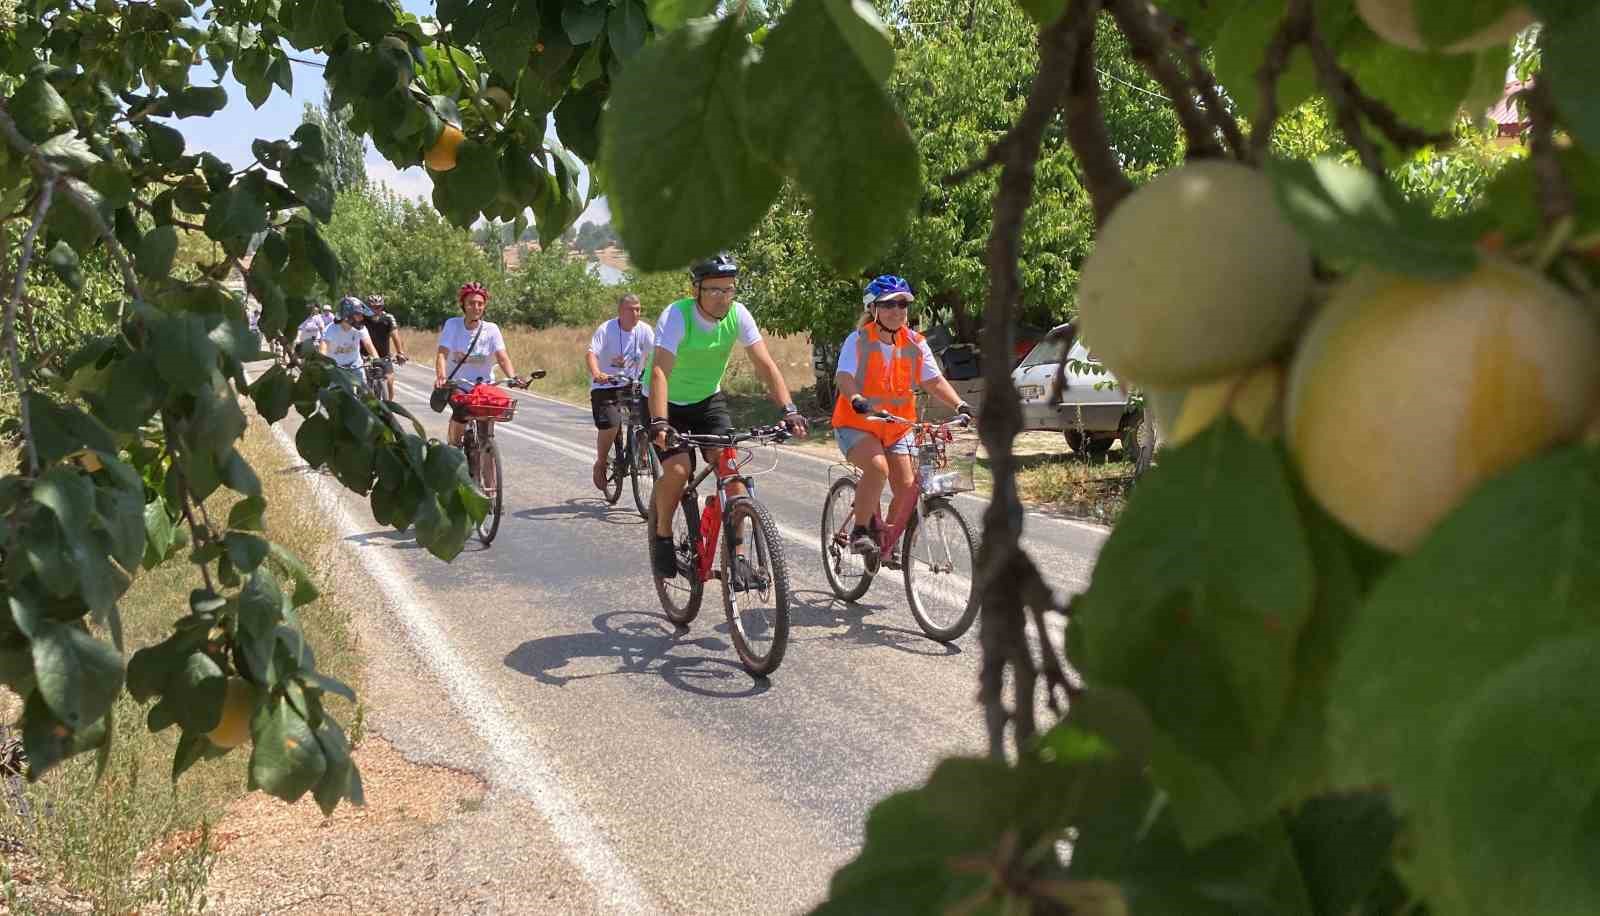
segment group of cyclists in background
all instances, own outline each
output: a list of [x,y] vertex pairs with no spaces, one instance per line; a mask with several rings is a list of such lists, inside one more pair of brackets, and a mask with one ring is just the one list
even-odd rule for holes
[[[652,451],[653,490],[648,501],[650,567],[669,618],[685,624],[698,610],[701,581],[720,578],[738,652],[751,672],[766,674],[776,667],[787,631],[787,583],[774,525],[753,496],[738,448],[807,435],[808,429],[748,307],[736,299],[740,267],[725,253],[696,262],[690,267],[691,295],[666,305],[654,327],[642,319],[642,302],[631,292],[618,299],[616,316],[596,327],[585,354],[595,435],[594,485],[605,492],[622,427],[637,428],[641,451]],[[851,468],[853,505],[844,509],[840,531],[829,534],[830,512],[824,511],[824,558],[835,593],[852,601],[881,565],[900,569],[895,538],[930,509],[920,457],[950,426],[971,423],[972,411],[946,379],[926,339],[909,325],[915,294],[905,278],[885,274],[866,284],[856,327],[843,343],[835,380],[838,393],[831,418],[839,450]],[[461,314],[444,322],[434,353],[434,388],[450,406],[449,442],[460,446],[469,423],[493,418],[473,409],[499,372],[504,385],[522,387],[499,326],[485,318],[490,293],[481,283],[469,282],[457,291]],[[314,305],[296,333],[296,349],[317,352],[353,373],[380,371],[388,401],[394,399],[394,364],[408,359],[398,324],[380,295],[341,298],[336,308]],[[738,434],[722,385],[735,347],[743,350],[782,415],[781,423]],[[966,630],[977,607],[970,577],[954,623],[932,624],[919,609],[907,559],[907,593],[919,622],[935,638],[953,638]],[[919,387],[955,412],[950,424],[916,422],[915,388]],[[683,498],[714,471],[718,490],[702,515]],[[761,626],[753,626],[738,605],[754,601],[758,592],[769,602]],[[483,457],[469,453],[476,479],[498,492],[499,458],[494,461],[494,480],[478,472]],[[735,525],[735,506],[752,508],[750,526]],[[710,569],[722,523],[722,570]],[[952,506],[945,508],[956,515],[970,553],[971,534]],[[886,483],[891,494],[887,514],[879,508]],[[695,479],[695,451],[708,465]],[[763,653],[757,645],[762,637],[778,643]],[[934,573],[949,564],[929,561]]]

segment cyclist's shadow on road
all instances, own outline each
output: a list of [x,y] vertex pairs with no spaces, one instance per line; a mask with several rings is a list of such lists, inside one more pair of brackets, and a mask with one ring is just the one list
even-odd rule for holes
[[[644,675],[658,677],[677,689],[705,696],[733,699],[759,695],[769,689],[769,681],[748,674],[731,656],[732,648],[726,641],[711,635],[688,639],[688,631],[676,629],[662,614],[618,610],[593,617],[593,631],[537,638],[523,643],[505,656],[505,665],[544,684],[561,687],[576,681],[615,675]],[[615,666],[580,665],[585,658],[614,661]],[[673,654],[686,648],[705,649],[719,655]],[[560,673],[571,665],[575,673]]]
[[[961,654],[963,650],[955,642],[943,643],[929,638],[911,621],[909,609],[900,608],[908,627],[867,621],[869,616],[877,616],[886,610],[884,605],[842,601],[829,592],[815,589],[797,589],[791,594],[790,619],[794,642],[833,641],[861,647],[885,647],[912,654],[939,657]],[[807,627],[836,631],[815,636],[799,634]]]
[[643,520],[634,509],[630,500],[626,506],[620,501],[614,505],[609,505],[599,496],[569,498],[561,503],[524,509],[511,513],[513,517],[525,520],[593,520],[620,526],[642,524]]

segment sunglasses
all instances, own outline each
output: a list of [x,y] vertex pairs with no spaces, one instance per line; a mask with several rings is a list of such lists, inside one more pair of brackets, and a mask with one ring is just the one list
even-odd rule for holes
[[912,302],[905,300],[881,300],[873,302],[874,308],[880,308],[901,309],[908,310],[911,306]]

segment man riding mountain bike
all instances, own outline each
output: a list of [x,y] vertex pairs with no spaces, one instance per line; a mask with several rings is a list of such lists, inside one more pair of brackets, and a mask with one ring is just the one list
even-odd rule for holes
[[340,301],[337,321],[324,332],[320,344],[321,352],[330,358],[342,369],[359,373],[363,352],[377,359],[377,353],[363,321],[373,313],[355,296],[347,296]]
[[[669,579],[678,574],[671,529],[673,516],[692,472],[687,446],[669,445],[668,430],[714,435],[731,433],[733,422],[721,386],[735,343],[744,348],[772,398],[784,410],[784,423],[794,435],[805,436],[806,426],[748,308],[734,299],[739,269],[731,257],[724,253],[691,265],[690,274],[694,295],[669,304],[657,322],[656,343],[645,379],[654,443],[662,462],[663,477],[656,483],[654,494],[655,522],[652,543],[652,563],[656,576]],[[735,590],[748,588],[750,575],[742,556],[731,573]],[[743,485],[729,486],[729,496],[743,495]]]
[[605,321],[595,331],[585,356],[591,383],[590,397],[594,424],[597,430],[597,456],[593,470],[593,483],[603,492],[606,488],[608,455],[619,431],[611,409],[627,380],[639,379],[655,344],[655,336],[649,324],[640,320],[641,304],[637,294],[628,293],[619,298],[616,318]]
[[394,316],[386,311],[385,297],[374,294],[366,297],[366,303],[373,315],[364,323],[379,357],[383,360],[388,400],[394,401],[394,362],[404,362],[408,359],[398,329],[398,323]]
[[851,535],[851,551],[870,556],[878,552],[878,540],[871,529],[886,478],[891,487],[892,499],[887,518],[896,519],[917,497],[915,462],[917,446],[907,424],[866,419],[868,414],[883,411],[902,418],[915,418],[914,386],[919,385],[962,415],[970,417],[972,411],[944,377],[925,337],[908,327],[909,311],[915,297],[908,282],[897,276],[883,274],[867,285],[863,299],[866,316],[842,344],[835,379],[838,393],[832,417],[838,446],[847,459],[862,471],[855,498],[855,520]]

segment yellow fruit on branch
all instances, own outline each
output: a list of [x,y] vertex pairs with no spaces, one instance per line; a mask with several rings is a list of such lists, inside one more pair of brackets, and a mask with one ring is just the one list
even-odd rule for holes
[[1316,317],[1296,352],[1290,370],[1286,418],[1289,448],[1313,497],[1337,519],[1374,544],[1399,553],[1410,549],[1481,483],[1554,444],[1578,438],[1600,397],[1600,328],[1588,307],[1538,273],[1500,259],[1487,259],[1471,274],[1448,281],[1425,281],[1365,271],[1345,283]]
[[237,747],[250,739],[250,728],[257,697],[255,687],[243,678],[235,676],[227,680],[221,722],[206,736],[211,743],[222,748]]
[[[1414,7],[1415,0],[1357,0],[1356,5],[1359,16],[1378,36],[1391,43],[1415,51],[1431,50],[1424,41],[1417,23]],[[1440,49],[1448,53],[1462,53],[1480,50],[1507,43],[1521,31],[1534,23],[1535,17],[1526,6],[1519,5],[1508,8],[1499,19],[1476,32]]]
[[425,155],[425,161],[429,169],[440,172],[449,171],[456,166],[458,148],[464,139],[464,135],[460,129],[454,125],[445,123],[439,135]]
[[1310,249],[1280,213],[1270,180],[1257,170],[1229,161],[1201,160],[1170,171],[1133,193],[1112,212],[1081,272],[1077,302],[1083,338],[1093,341],[1098,359],[1121,380],[1146,388],[1179,388],[1210,381],[1263,364],[1287,346],[1303,316],[1312,282]]
[[1280,428],[1283,385],[1283,372],[1276,364],[1269,364],[1234,376],[1184,389],[1154,389],[1144,392],[1162,442],[1169,446],[1180,446],[1207,428],[1226,412],[1250,432],[1262,436],[1276,435]]

